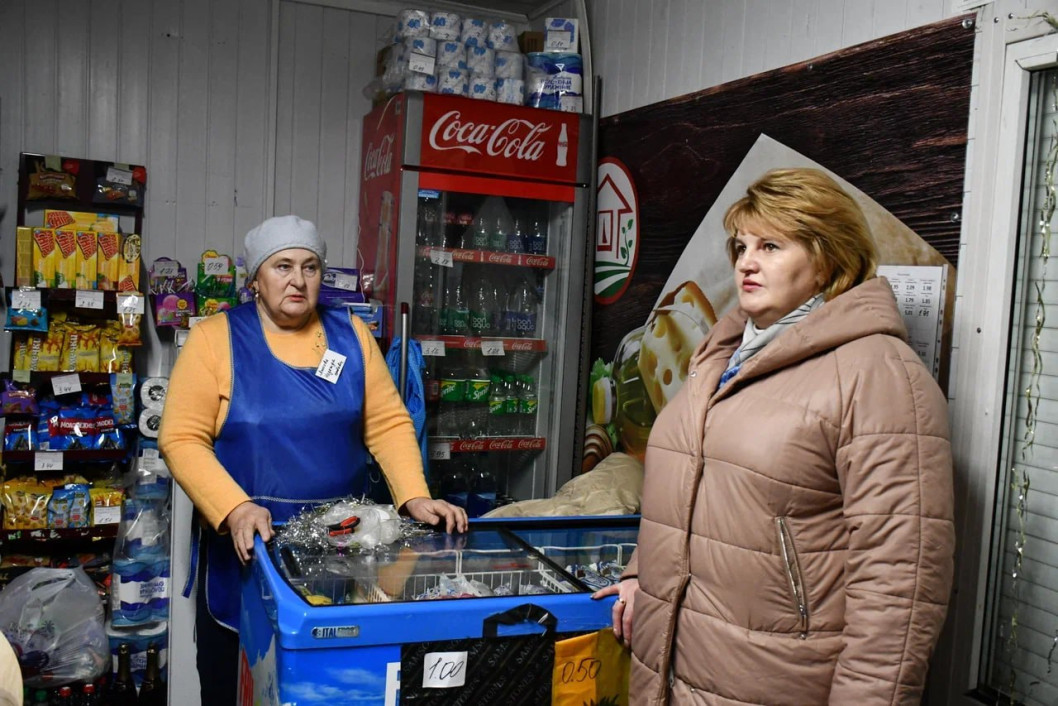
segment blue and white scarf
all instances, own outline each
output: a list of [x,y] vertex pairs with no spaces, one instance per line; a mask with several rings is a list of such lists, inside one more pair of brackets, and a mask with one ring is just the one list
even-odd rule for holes
[[824,304],[823,294],[819,293],[765,329],[758,328],[752,320],[748,320],[745,327],[741,344],[732,355],[726,368],[720,379],[717,389],[721,388],[738,373],[743,363],[752,357],[783,332],[806,317],[810,313]]

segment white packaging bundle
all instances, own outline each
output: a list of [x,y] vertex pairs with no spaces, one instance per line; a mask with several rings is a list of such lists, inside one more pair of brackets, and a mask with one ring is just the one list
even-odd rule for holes
[[496,98],[498,102],[517,105],[522,105],[524,101],[525,82],[521,79],[509,78],[498,78],[496,81]]
[[568,18],[551,17],[545,19],[545,51],[569,52],[574,53],[578,51],[579,35],[579,23],[578,19]]
[[468,94],[471,98],[496,101],[496,90],[494,77],[477,74],[471,74],[469,79],[468,88]]
[[[527,95],[526,104],[535,107],[572,112],[577,104],[583,105],[582,96],[583,81],[581,56],[579,54],[542,52],[527,54],[528,70],[526,83]],[[570,99],[581,98],[579,102]]]
[[440,41],[459,40],[461,33],[461,26],[462,22],[461,18],[458,14],[450,12],[432,12],[430,19],[429,35],[433,38]]
[[458,95],[468,95],[469,72],[465,69],[453,68],[442,68],[438,78],[438,92],[443,94]]
[[398,12],[396,27],[395,36],[401,39],[415,37],[428,37],[430,32],[430,15],[428,11],[417,9],[405,9]]
[[466,59],[467,67],[472,73],[482,76],[493,77],[495,69],[495,51],[489,48],[480,46],[467,47]]
[[458,41],[445,41],[437,43],[437,62],[442,67],[449,67],[465,69],[468,68],[466,61],[466,49],[463,44]]
[[495,77],[505,79],[524,79],[524,59],[521,53],[514,51],[497,50],[495,53]]
[[517,44],[513,28],[508,22],[500,20],[492,22],[489,26],[488,31],[487,44],[489,48],[496,50],[517,50]]
[[483,47],[487,45],[488,33],[488,25],[486,21],[478,18],[464,18],[462,25],[460,38],[463,44],[468,47],[482,46]]
[[437,40],[427,37],[405,38],[404,45],[407,52],[412,52],[432,57],[436,57],[437,53]]
[[403,89],[417,90],[425,92],[436,92],[438,83],[437,78],[433,75],[414,71],[410,71],[405,74],[403,82]]

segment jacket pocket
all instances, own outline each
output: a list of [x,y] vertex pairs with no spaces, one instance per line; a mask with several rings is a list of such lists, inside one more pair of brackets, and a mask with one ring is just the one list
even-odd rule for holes
[[788,581],[792,602],[800,622],[799,639],[807,639],[809,631],[810,619],[810,611],[808,601],[808,595],[796,548],[785,517],[776,517],[775,522],[778,536],[780,551]]

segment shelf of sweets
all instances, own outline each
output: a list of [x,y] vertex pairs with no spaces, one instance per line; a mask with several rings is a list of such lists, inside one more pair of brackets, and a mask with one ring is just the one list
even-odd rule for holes
[[431,458],[438,459],[443,459],[445,454],[460,453],[494,452],[509,451],[538,451],[546,448],[546,437],[494,437],[471,439],[457,439],[442,437],[428,437],[428,450]]
[[56,541],[71,542],[84,542],[88,543],[116,539],[119,523],[113,523],[95,526],[70,528],[0,529],[0,543],[5,545],[19,543],[37,544]]
[[419,246],[418,252],[421,258],[432,260],[435,264],[443,265],[448,258],[452,262],[474,263],[533,268],[543,270],[553,270],[556,265],[556,260],[553,256],[521,253],[511,253],[491,251],[444,248],[428,246]]
[[[84,462],[112,462],[125,460],[129,453],[129,449],[73,449],[71,450],[52,451],[40,450],[7,450],[2,452],[2,460],[6,463],[28,463],[32,462],[36,465],[45,465],[52,466],[62,461],[57,467],[41,468],[37,470],[62,471],[65,463]],[[42,460],[38,459],[37,454],[49,454]],[[56,456],[61,455],[61,460]]]
[[445,349],[466,350],[480,350],[486,356],[495,356],[499,357],[506,353],[529,352],[547,352],[547,341],[543,339],[504,337],[481,337],[454,335],[442,335],[418,334],[413,337],[421,342],[423,349],[423,355],[445,355],[442,351],[437,350],[429,344],[443,344]]

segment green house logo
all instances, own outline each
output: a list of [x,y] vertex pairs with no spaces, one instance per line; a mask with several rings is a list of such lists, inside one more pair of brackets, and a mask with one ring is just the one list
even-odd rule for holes
[[612,304],[620,298],[628,287],[636,266],[639,244],[638,201],[633,181],[627,168],[621,161],[607,156],[599,164],[596,215],[596,247],[594,271],[594,297],[596,302],[603,305]]

